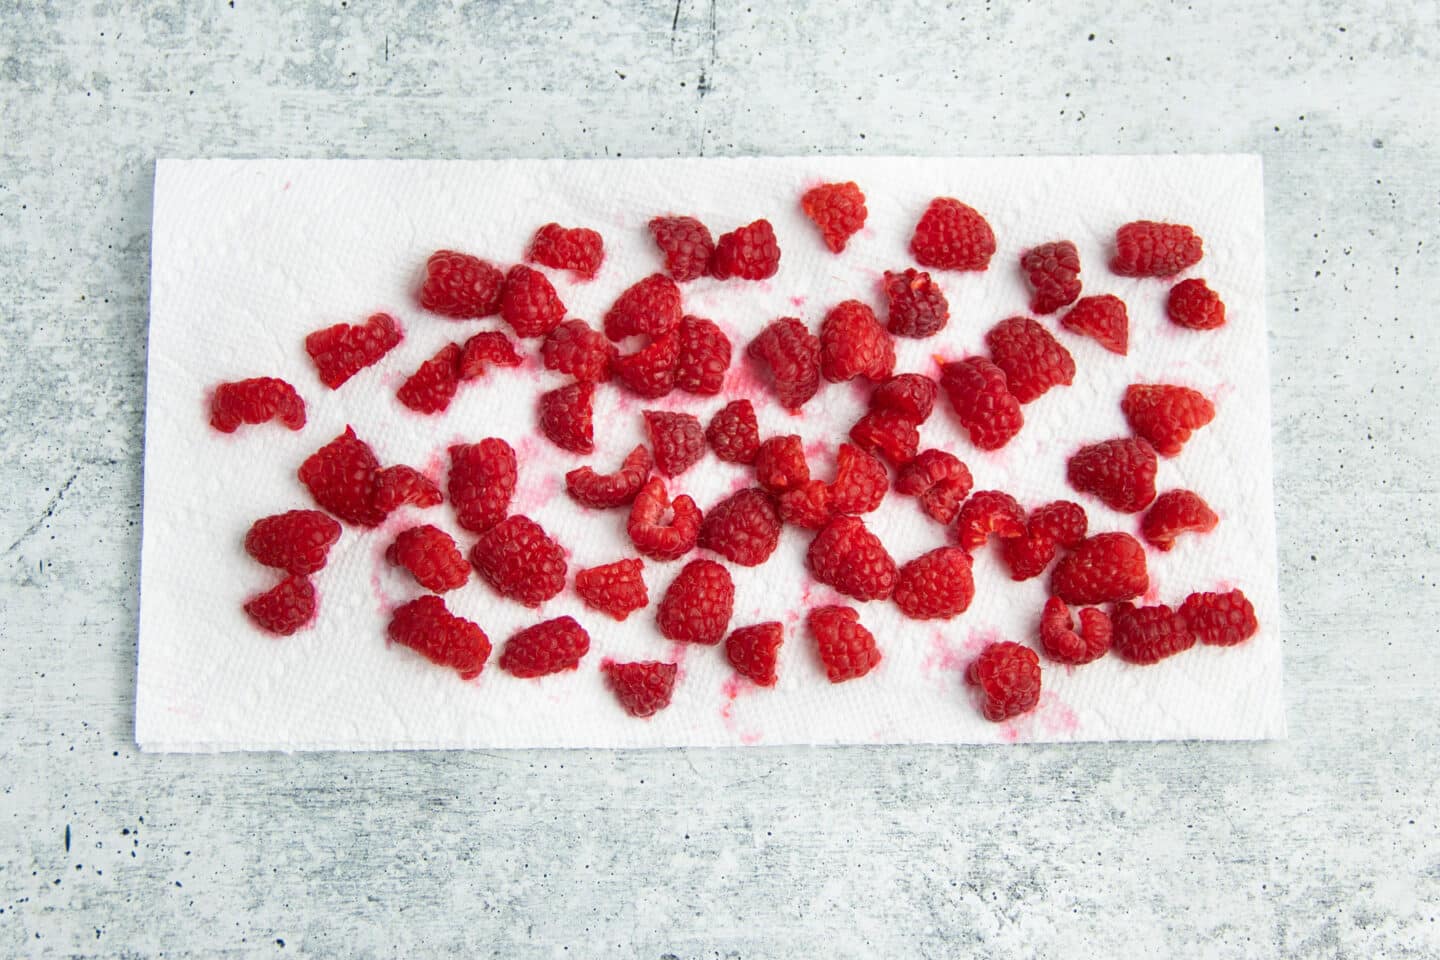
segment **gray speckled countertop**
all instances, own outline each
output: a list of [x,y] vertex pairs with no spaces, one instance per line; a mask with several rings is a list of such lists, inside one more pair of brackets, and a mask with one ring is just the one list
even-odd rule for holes
[[[1437,324],[1437,95],[1440,25],[1435,3],[1192,4],[1016,5],[805,4],[793,13],[700,0],[638,6],[411,3],[307,5],[305,12],[241,0],[228,4],[8,4],[0,12],[0,309],[6,315],[0,477],[8,497],[0,623],[0,954],[81,956],[404,955],[715,957],[997,956],[1432,957],[1440,953],[1440,884],[1437,588]],[[156,156],[652,156],[833,153],[1008,154],[1166,152],[1260,152],[1267,162],[1268,288],[1290,740],[1284,743],[560,753],[142,756],[133,749],[133,689],[151,174]]]

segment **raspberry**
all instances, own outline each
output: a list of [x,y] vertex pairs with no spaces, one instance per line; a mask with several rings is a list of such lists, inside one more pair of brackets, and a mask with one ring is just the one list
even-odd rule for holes
[[704,432],[698,419],[692,414],[649,410],[643,412],[646,431],[654,453],[654,462],[659,472],[668,477],[678,476],[701,459],[705,452]]
[[1071,354],[1047,329],[1034,320],[1026,317],[1013,317],[998,324],[987,333],[986,340],[993,361],[1005,374],[1008,388],[1018,402],[1024,404],[1037,399],[1053,386],[1072,384],[1076,368]]
[[604,317],[603,326],[605,334],[611,341],[618,341],[630,336],[641,335],[660,337],[673,331],[681,320],[682,312],[680,291],[673,280],[662,274],[653,274],[637,282],[621,293]]
[[1023,254],[1020,263],[1033,292],[1030,303],[1030,310],[1037,314],[1049,314],[1075,301],[1081,291],[1079,254],[1075,244],[1068,240],[1039,245]]
[[893,335],[927,339],[945,328],[949,318],[949,305],[944,293],[927,272],[909,268],[901,272],[884,272],[883,286],[887,304],[887,328]]
[[712,396],[719,393],[731,361],[732,346],[729,340],[715,323],[707,319],[686,315],[681,319],[678,331],[678,357],[675,372],[675,385],[681,390],[695,395]]
[[560,324],[548,334],[541,350],[544,367],[570,375],[579,381],[606,382],[611,378],[611,366],[618,354],[616,347],[598,331],[590,327],[584,320],[572,319]]
[[[656,560],[667,561],[676,559],[694,548],[703,519],[702,514],[690,496],[682,495],[670,501],[663,480],[653,476],[641,489],[634,500],[627,524],[627,532],[636,549],[644,555]],[[668,525],[661,522],[668,509],[673,516]]]
[[401,464],[381,469],[376,473],[372,496],[372,502],[375,507],[387,514],[404,505],[413,505],[422,509],[439,505],[444,499],[436,484],[413,467]]
[[509,638],[499,660],[499,667],[517,678],[528,679],[579,668],[579,662],[589,650],[590,638],[584,628],[569,615],[542,622],[517,632]]
[[548,278],[539,271],[520,264],[511,268],[506,278],[500,310],[503,321],[515,331],[516,335],[524,338],[545,336],[563,321],[566,309]]
[[1187,226],[1141,220],[1122,225],[1116,232],[1116,253],[1110,264],[1111,271],[1118,275],[1133,277],[1165,277],[1173,275],[1199,262],[1203,255],[1202,240]]
[[425,278],[419,296],[420,304],[424,309],[454,319],[473,319],[492,315],[500,311],[502,292],[505,285],[505,275],[496,267],[474,256],[442,249],[431,255],[427,261]]
[[771,224],[764,218],[720,236],[716,242],[709,266],[711,276],[723,280],[735,277],[748,280],[762,280],[773,276],[778,270],[781,253]]
[[1159,454],[1168,457],[1177,455],[1194,430],[1209,424],[1215,416],[1214,404],[1200,392],[1186,387],[1158,384],[1131,384],[1126,390],[1121,406],[1132,431],[1152,445]]
[[1112,626],[1109,616],[1097,608],[1087,607],[1079,611],[1080,631],[1076,632],[1070,609],[1059,597],[1051,597],[1046,600],[1041,619],[1039,634],[1042,647],[1048,657],[1059,662],[1075,665],[1089,664],[1109,651],[1112,635]]
[[369,527],[377,526],[385,519],[386,513],[375,505],[373,495],[379,464],[371,448],[356,436],[352,428],[348,426],[344,432],[303,461],[297,475],[319,506],[345,523]]
[[1019,582],[1031,579],[1043,573],[1053,559],[1057,551],[1055,539],[1028,528],[1025,533],[1002,541],[1002,556],[1013,580]]
[[745,465],[753,464],[760,445],[757,421],[752,403],[747,399],[740,399],[729,403],[715,414],[706,429],[706,438],[718,458],[727,462]]
[[617,507],[631,503],[649,476],[652,465],[651,455],[645,445],[637,445],[625,458],[620,469],[612,474],[598,474],[588,464],[566,473],[566,487],[569,494],[577,503],[598,509]]
[[658,607],[657,622],[661,634],[670,640],[711,645],[719,643],[724,637],[733,611],[734,587],[729,573],[723,565],[711,560],[699,559],[690,561],[672,581]]
[[665,260],[665,269],[676,282],[686,282],[706,275],[715,244],[707,227],[697,219],[683,216],[657,217],[649,221],[649,229]]
[[808,628],[817,645],[818,654],[831,684],[864,677],[883,659],[871,632],[858,622],[858,612],[852,608],[843,606],[827,606],[813,609],[807,617]]
[[901,612],[912,619],[950,619],[967,610],[974,596],[974,586],[971,570],[971,557],[964,551],[955,547],[940,547],[913,559],[900,567],[894,593],[894,599]]
[[498,593],[533,608],[560,593],[565,583],[566,563],[564,550],[536,523],[523,515],[512,515],[481,534],[471,551],[470,558],[476,568]]
[[825,526],[812,541],[807,552],[807,565],[816,579],[857,600],[887,599],[892,595],[897,577],[897,566],[877,537],[866,528],[860,519],[849,516],[838,516]]
[[321,381],[332,390],[337,389],[359,371],[376,363],[403,340],[403,332],[395,319],[386,313],[375,313],[362,325],[339,324],[310,333],[305,340],[306,353],[311,357]]
[[898,473],[895,485],[896,491],[904,495],[917,497],[923,510],[933,519],[942,524],[949,525],[958,514],[962,503],[968,495],[973,485],[971,474],[965,464],[951,454],[934,448],[920,453]]
[[422,414],[435,414],[447,409],[458,388],[457,369],[460,363],[462,354],[460,346],[451,342],[421,365],[398,389],[397,397],[407,408]]
[[1197,638],[1190,630],[1184,617],[1179,613],[1164,605],[1137,607],[1127,601],[1115,604],[1112,616],[1112,646],[1116,653],[1126,661],[1139,664],[1153,664],[1188,649],[1194,645]]
[[1144,593],[1149,584],[1144,548],[1130,534],[1111,532],[1089,537],[1056,565],[1051,577],[1051,592],[1069,604],[1090,605],[1129,599]]
[[996,249],[995,234],[982,215],[972,208],[952,198],[941,197],[932,200],[916,227],[910,243],[910,250],[920,265],[933,268],[966,271],[984,271]]
[[847,300],[838,304],[827,313],[820,330],[820,362],[822,375],[831,382],[844,382],[861,375],[878,384],[891,376],[895,362],[894,344],[879,323],[870,307],[859,301]]
[[293,432],[302,429],[307,421],[304,401],[290,384],[278,378],[263,377],[221,384],[216,387],[212,396],[210,425],[222,433],[234,433],[241,424],[258,424],[277,419]]
[[825,243],[831,252],[838,254],[844,250],[850,237],[863,227],[868,214],[863,193],[855,182],[823,184],[810,189],[802,196],[801,203],[804,213],[819,228]]
[[829,486],[822,481],[812,480],[786,491],[777,498],[781,518],[784,522],[807,529],[817,530],[825,526],[834,516],[829,501]]
[[1158,463],[1154,449],[1144,440],[1127,438],[1106,441],[1085,446],[1067,461],[1067,476],[1072,488],[1093,495],[1113,509],[1125,513],[1140,512],[1155,499],[1155,479]]
[[457,375],[460,380],[469,380],[483,376],[487,365],[505,367],[516,367],[523,361],[510,338],[500,331],[483,331],[472,336],[464,343],[457,369]]
[[968,431],[972,443],[980,450],[993,450],[1005,446],[1022,428],[1024,421],[1019,402],[1010,392],[1004,372],[992,362],[980,357],[971,357],[964,360],[943,364],[940,384],[960,422]]
[[631,558],[579,571],[575,579],[576,592],[588,607],[605,613],[615,620],[622,622],[633,612],[644,608],[649,602],[648,593],[643,576],[643,563],[640,559]]
[[1223,326],[1226,320],[1224,304],[1217,293],[1210,289],[1202,279],[1188,279],[1176,284],[1169,293],[1166,308],[1169,319],[1176,325],[1195,330],[1209,330]]
[[768,369],[781,403],[788,409],[797,410],[817,392],[820,380],[820,341],[808,331],[801,321],[791,316],[774,320],[747,346],[747,354]]
[[869,409],[873,411],[889,410],[901,414],[917,424],[924,423],[932,413],[939,389],[938,384],[930,378],[921,374],[908,373],[894,376],[884,382],[871,393],[869,400]]
[[676,664],[651,661],[619,663],[608,661],[601,665],[609,684],[624,710],[632,716],[639,718],[649,717],[670,704],[677,671]]
[[324,513],[316,510],[293,510],[258,520],[251,526],[244,539],[244,548],[251,557],[261,564],[278,568],[295,575],[307,575],[322,569],[326,564],[330,547],[339,539],[342,529],[336,521]]
[[986,719],[995,722],[1003,722],[1030,711],[1039,703],[1041,689],[1041,671],[1038,657],[1033,650],[1013,642],[1003,641],[989,644],[967,668],[966,679],[969,684],[980,687],[982,695],[982,712]]
[[810,471],[805,458],[802,439],[799,435],[773,436],[760,444],[754,459],[755,474],[760,485],[771,493],[778,494],[807,483],[810,478]]
[[313,621],[317,610],[317,602],[314,587],[305,576],[291,575],[269,590],[251,597],[243,606],[244,611],[257,626],[266,631],[281,636],[289,636]]
[[1251,603],[1239,589],[1223,593],[1191,593],[1181,606],[1180,612],[1193,636],[1204,644],[1220,646],[1233,646],[1253,636],[1258,631],[1258,621]]
[[410,648],[435,664],[455,669],[463,680],[471,680],[481,673],[491,652],[491,645],[484,631],[474,623],[451,613],[440,596],[428,594],[396,608],[386,631],[391,642]]
[[1013,496],[1000,491],[982,490],[974,493],[961,507],[956,523],[956,534],[961,547],[968,552],[972,552],[985,544],[991,535],[1006,539],[1021,537],[1026,534],[1025,513]]
[[774,552],[779,540],[781,521],[777,506],[770,496],[758,488],[747,488],[736,492],[707,511],[699,531],[698,544],[703,548],[717,553],[734,563],[748,567],[760,565]]
[[513,448],[501,438],[486,438],[475,444],[457,444],[449,447],[450,466],[447,483],[448,494],[460,527],[475,533],[483,533],[504,519],[515,490],[517,479],[517,462]]
[[634,353],[618,356],[612,361],[611,368],[615,377],[626,390],[639,398],[654,399],[665,396],[674,389],[680,342],[677,335],[670,333],[653,339],[648,345]]
[[1061,325],[1074,333],[1091,337],[1107,350],[1122,356],[1126,355],[1128,350],[1128,315],[1125,303],[1117,297],[1109,294],[1082,298],[1061,318]]
[[838,450],[835,478],[830,487],[828,497],[829,505],[834,512],[840,514],[863,514],[875,510],[881,503],[889,488],[888,475],[884,466],[878,459],[849,444],[842,444]]
[[773,687],[777,681],[776,668],[779,648],[783,641],[783,628],[780,622],[770,621],[736,629],[726,639],[725,649],[727,658],[738,673],[760,686]]
[[542,394],[539,400],[539,425],[545,436],[562,449],[577,453],[593,453],[593,406],[594,384],[587,381],[578,381]]
[[585,228],[564,228],[553,222],[541,227],[534,236],[527,255],[529,261],[558,270],[569,270],[577,279],[589,280],[594,278],[604,259],[603,239],[596,230]]
[[1161,551],[1168,551],[1173,548],[1176,538],[1183,533],[1208,533],[1218,524],[1219,518],[1200,496],[1188,490],[1171,490],[1159,495],[1144,516],[1142,522],[1142,535],[1147,542]]
[[913,460],[919,445],[918,423],[906,415],[890,410],[879,410],[865,414],[854,424],[849,432],[850,439],[861,449],[868,453],[881,456],[898,469]]
[[433,525],[420,525],[401,532],[387,550],[386,557],[390,564],[405,568],[421,586],[437,594],[463,586],[469,578],[470,567],[449,534]]
[[1049,503],[1032,512],[1026,526],[1031,532],[1048,537],[1061,546],[1073,548],[1079,545],[1085,538],[1088,526],[1088,519],[1084,510],[1080,505],[1071,501],[1060,500]]

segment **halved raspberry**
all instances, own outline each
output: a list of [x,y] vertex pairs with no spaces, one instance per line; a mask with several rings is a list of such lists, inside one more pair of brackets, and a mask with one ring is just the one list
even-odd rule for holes
[[475,533],[482,533],[504,519],[515,490],[517,479],[517,462],[513,448],[501,438],[486,438],[475,444],[457,444],[449,447],[450,466],[447,483],[449,497],[460,527]]
[[363,325],[338,324],[310,333],[305,339],[305,349],[315,366],[320,379],[330,389],[337,389],[361,370],[376,363],[403,340],[403,331],[397,321],[389,314],[381,312],[371,315]]
[[745,465],[753,464],[760,445],[757,420],[752,403],[748,398],[732,401],[718,411],[711,420],[706,430],[706,438],[718,458],[727,462]]
[[1031,311],[1038,314],[1047,314],[1075,301],[1081,291],[1079,254],[1075,244],[1069,241],[1060,241],[1040,245],[1024,253],[1021,258],[1021,267],[1033,292],[1030,303]]
[[873,456],[850,444],[842,444],[838,450],[835,477],[829,488],[828,502],[831,509],[837,514],[863,514],[875,510],[881,503],[889,488],[889,479],[884,465]]
[[281,636],[288,636],[314,621],[317,608],[316,596],[313,585],[304,575],[290,575],[268,591],[251,597],[243,606],[245,612],[255,624],[265,631]]
[[1136,607],[1127,601],[1115,604],[1112,616],[1112,647],[1123,660],[1139,664],[1153,664],[1195,646],[1196,639],[1183,616],[1166,605]]
[[1258,630],[1258,621],[1252,604],[1239,589],[1221,593],[1213,592],[1191,593],[1179,609],[1192,635],[1205,645],[1234,646],[1253,636]]
[[645,428],[653,450],[656,469],[667,477],[677,476],[687,470],[704,456],[705,448],[704,432],[698,419],[693,414],[648,410],[643,412]]
[[548,439],[562,449],[577,453],[593,453],[593,406],[594,384],[587,381],[579,381],[541,394],[538,407],[539,426]]
[[1070,501],[1055,501],[1033,511],[1026,522],[1025,535],[1005,540],[1002,546],[1002,555],[1014,581],[1022,581],[1041,575],[1054,558],[1059,546],[1074,547],[1084,540],[1089,522],[1082,507]]
[[946,394],[957,417],[969,433],[971,441],[978,449],[993,450],[1005,446],[1022,428],[1024,420],[1017,398],[1010,392],[1004,372],[993,363],[983,357],[970,357],[960,361],[947,363],[942,366],[941,387]]
[[961,505],[971,491],[973,480],[965,464],[948,452],[932,449],[920,453],[898,473],[895,485],[896,491],[904,495],[917,497],[923,510],[933,519],[942,524],[949,525],[958,515]]
[[810,479],[809,467],[804,454],[803,439],[798,435],[772,436],[760,444],[753,461],[756,477],[761,486],[772,493],[779,494],[804,484]]
[[729,573],[723,565],[711,560],[697,559],[689,562],[672,581],[658,607],[657,624],[661,634],[670,640],[711,645],[719,643],[724,637],[733,611],[734,587]]
[[885,271],[883,283],[887,304],[887,328],[893,335],[926,339],[944,329],[949,319],[949,305],[944,293],[927,272],[909,268],[900,272]]
[[912,619],[950,619],[967,610],[975,594],[971,569],[972,563],[969,554],[957,547],[940,547],[919,556],[900,567],[893,597],[901,612]]
[[1194,330],[1210,330],[1223,326],[1226,320],[1225,305],[1216,292],[1210,289],[1202,279],[1188,279],[1176,284],[1170,291],[1167,301],[1167,316],[1175,325]]
[[777,499],[781,519],[785,522],[806,529],[818,530],[826,525],[835,515],[829,503],[829,486],[822,481],[811,480],[779,495]]
[[423,362],[420,366],[397,390],[397,397],[403,405],[415,412],[428,415],[442,412],[447,409],[458,388],[457,370],[461,360],[462,352],[459,345],[452,343],[446,345],[431,358]]
[[1060,545],[1069,548],[1077,547],[1085,538],[1088,526],[1088,519],[1083,507],[1071,501],[1059,500],[1046,504],[1032,512],[1026,525],[1029,529],[1050,538]]
[[956,523],[956,536],[962,548],[968,552],[978,549],[993,535],[1003,539],[1022,537],[1026,534],[1025,513],[1013,496],[1001,491],[981,490],[971,495],[961,507]]
[[713,551],[742,566],[751,567],[761,564],[774,552],[779,540],[781,521],[775,501],[760,488],[747,488],[736,492],[707,511],[700,529],[698,541],[700,547]]
[[443,502],[444,497],[436,484],[416,469],[407,465],[400,464],[377,470],[372,495],[372,502],[377,509],[387,514],[404,505],[411,505],[423,509],[435,506]]
[[379,463],[369,445],[358,438],[351,427],[303,461],[297,475],[319,506],[345,523],[369,527],[378,526],[385,518],[386,512],[375,505],[373,495]]
[[1116,232],[1116,252],[1110,264],[1111,271],[1121,276],[1140,277],[1165,277],[1173,275],[1199,262],[1203,255],[1202,240],[1187,226],[1141,220],[1122,225]]
[[498,662],[500,668],[518,678],[533,678],[578,668],[579,662],[589,650],[590,638],[585,629],[569,615],[539,623],[519,631],[509,638]]
[[1091,337],[1107,350],[1122,356],[1126,355],[1128,350],[1128,314],[1125,303],[1118,297],[1109,294],[1082,298],[1061,318],[1061,325],[1074,333]]
[[669,394],[674,388],[680,343],[678,336],[673,332],[652,339],[649,344],[634,353],[618,356],[610,363],[614,376],[627,391],[640,398],[655,399]]
[[474,256],[447,250],[439,250],[428,258],[425,278],[418,298],[423,309],[454,319],[471,319],[485,317],[499,312],[505,275],[491,264]]
[[904,467],[915,455],[919,445],[919,435],[916,421],[905,415],[892,410],[876,410],[864,415],[854,424],[849,432],[850,439],[861,449],[873,455],[878,455],[897,468]]
[[1003,540],[1001,546],[1003,559],[1014,581],[1019,582],[1034,578],[1044,572],[1056,555],[1057,545],[1054,539],[1031,528],[1027,528],[1026,532],[1019,536]]
[[541,227],[534,236],[527,254],[528,260],[551,268],[570,271],[576,278],[583,280],[593,279],[604,260],[604,248],[602,236],[596,230],[585,228],[565,228],[553,222]]
[[808,190],[802,197],[801,203],[804,213],[819,229],[826,245],[831,252],[838,254],[844,250],[850,237],[863,227],[868,215],[864,194],[854,182],[821,184]]
[[1140,512],[1155,499],[1155,477],[1159,465],[1154,449],[1144,440],[1124,438],[1087,445],[1070,457],[1067,463],[1067,474],[1070,485],[1079,492],[1091,494],[1115,510],[1126,513]]
[[[636,549],[644,555],[660,561],[674,560],[693,549],[696,544],[703,516],[691,497],[682,494],[670,501],[662,478],[652,477],[641,489],[634,500],[627,524],[627,532]],[[669,524],[662,523],[667,511],[672,515]]]
[[1214,404],[1198,391],[1185,387],[1160,384],[1131,384],[1126,390],[1121,406],[1131,429],[1154,447],[1156,452],[1166,457],[1177,456],[1194,430],[1209,424],[1215,418]]
[[566,309],[548,278],[540,271],[521,265],[515,265],[509,272],[506,278],[501,305],[502,319],[522,338],[545,336],[563,321]]
[[514,343],[501,331],[483,331],[473,335],[464,343],[457,369],[457,377],[463,381],[477,378],[484,375],[487,366],[513,367],[521,364],[523,358],[517,353]]
[[831,683],[838,683],[866,676],[880,661],[882,656],[875,643],[873,634],[859,622],[859,613],[852,608],[843,606],[828,606],[812,609],[807,618],[807,626],[816,643],[819,657]]
[[711,276],[720,279],[739,278],[749,280],[762,280],[773,276],[778,270],[781,252],[772,227],[768,220],[760,219],[721,236],[716,242],[709,268]]
[[1051,592],[1067,603],[1077,605],[1092,605],[1130,599],[1144,593],[1149,584],[1144,547],[1128,533],[1110,532],[1089,537],[1056,565],[1051,578]]
[[388,563],[405,568],[420,585],[439,594],[462,586],[469,580],[470,566],[448,533],[431,525],[421,525],[402,531],[386,551]]
[[253,559],[264,565],[278,568],[295,575],[307,575],[323,568],[327,561],[329,549],[340,537],[342,530],[340,524],[323,512],[314,510],[293,510],[257,520],[249,529],[244,540],[244,549]]
[[1097,608],[1087,607],[1079,611],[1080,629],[1076,632],[1069,607],[1058,597],[1049,597],[1046,602],[1041,617],[1039,635],[1042,647],[1048,657],[1059,662],[1076,665],[1092,662],[1108,652],[1112,636],[1112,626],[1109,616]]
[[635,283],[621,293],[604,317],[603,326],[605,334],[612,342],[639,335],[660,337],[673,331],[681,320],[682,312],[680,291],[672,279],[662,274],[653,274]]
[[894,375],[873,390],[869,399],[869,409],[873,411],[888,410],[901,414],[917,424],[924,423],[930,416],[939,391],[938,384],[928,376],[914,373]]
[[681,390],[695,395],[712,396],[719,393],[731,362],[732,346],[728,338],[714,322],[703,318],[686,315],[681,320],[678,329],[678,356],[675,371],[675,385]]
[[590,327],[584,320],[572,319],[562,323],[550,332],[542,346],[541,353],[544,366],[548,369],[571,375],[579,381],[606,382],[611,378],[611,366],[618,355],[618,349],[598,331]]
[[387,629],[387,636],[391,642],[410,648],[435,664],[455,669],[463,680],[471,680],[482,672],[491,651],[489,639],[479,626],[450,612],[440,596],[428,594],[396,608]]
[[1039,702],[1041,690],[1041,672],[1038,657],[1032,649],[1009,641],[989,644],[966,670],[966,682],[980,688],[982,695],[982,712],[986,719],[995,722],[1003,722],[1032,710]]
[[1028,317],[1013,317],[998,324],[987,333],[986,340],[993,362],[1004,372],[1010,393],[1022,404],[1032,402],[1054,386],[1072,384],[1076,368],[1071,354],[1046,328]]
[[888,599],[893,592],[898,573],[895,563],[877,537],[867,529],[859,517],[839,516],[832,520],[812,541],[807,551],[807,565],[816,579],[857,600]]
[[707,227],[695,218],[683,216],[657,217],[649,221],[649,229],[665,260],[666,271],[676,282],[687,282],[706,274],[715,245]]
[[632,502],[648,478],[653,464],[650,453],[644,445],[637,445],[625,458],[620,469],[612,474],[599,474],[587,465],[568,472],[565,479],[567,492],[574,500],[583,505],[598,509],[605,509],[625,505]]
[[533,520],[518,514],[505,519],[481,534],[471,551],[470,558],[476,568],[498,593],[530,607],[534,607],[560,593],[565,583],[566,566],[565,551]]
[[891,376],[895,362],[894,343],[877,320],[870,306],[856,300],[847,300],[838,304],[827,313],[820,330],[820,362],[822,375],[831,382],[843,382],[862,376],[878,384]]
[[917,262],[923,266],[949,270],[984,271],[996,249],[995,236],[989,224],[979,212],[956,199],[941,197],[932,200],[916,227],[910,243],[910,249]]
[[579,571],[575,576],[575,590],[588,607],[605,613],[615,620],[622,622],[632,613],[648,606],[648,592],[643,576],[643,562],[634,557]]
[[219,384],[212,395],[210,423],[213,428],[224,433],[233,433],[242,424],[258,424],[277,419],[290,430],[300,430],[306,424],[306,414],[304,401],[290,384],[278,378],[264,377]]
[[784,317],[772,322],[747,346],[747,355],[767,368],[780,401],[787,409],[796,410],[815,395],[820,383],[820,340],[810,333],[798,318]]
[[632,716],[639,718],[649,717],[670,704],[677,672],[676,664],[653,661],[642,661],[622,663],[607,661],[601,665],[611,688],[623,709]]
[[773,687],[777,681],[776,668],[779,648],[783,641],[783,626],[780,622],[770,621],[736,629],[727,637],[725,647],[727,658],[737,672],[760,686]]
[[1168,551],[1173,548],[1176,538],[1183,533],[1208,533],[1218,524],[1219,518],[1200,496],[1189,490],[1171,490],[1159,495],[1147,511],[1142,521],[1142,535],[1147,542],[1161,551]]

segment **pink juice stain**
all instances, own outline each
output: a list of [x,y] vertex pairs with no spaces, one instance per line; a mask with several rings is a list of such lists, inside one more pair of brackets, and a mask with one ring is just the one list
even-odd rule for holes
[[762,380],[754,362],[748,355],[743,355],[739,362],[732,365],[722,386],[722,394],[728,399],[736,399],[749,396],[762,395],[767,388],[766,382]]
[[797,310],[802,310],[807,302],[807,298],[803,294],[789,297],[790,304]]

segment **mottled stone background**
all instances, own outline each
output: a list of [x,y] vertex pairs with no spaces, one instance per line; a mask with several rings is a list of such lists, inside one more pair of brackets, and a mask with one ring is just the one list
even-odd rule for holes
[[[1440,955],[1437,723],[1437,357],[1437,65],[1440,37],[1436,3],[952,4],[772,3],[454,4],[86,3],[0,8],[0,313],[4,318],[0,480],[7,494],[0,624],[0,954],[81,956],[392,955],[719,957],[995,956],[1430,957]],[[1291,740],[1282,743],[576,753],[138,756],[132,726],[151,167],[156,156],[666,156],[812,153],[1023,154],[1169,151],[1263,153],[1266,165],[1277,486]]]

